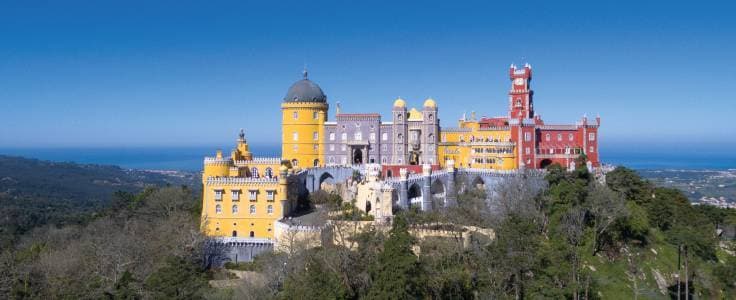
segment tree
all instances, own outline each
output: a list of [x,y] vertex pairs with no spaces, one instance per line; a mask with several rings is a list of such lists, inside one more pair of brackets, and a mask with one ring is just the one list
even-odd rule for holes
[[412,299],[419,298],[424,294],[420,284],[423,280],[420,266],[417,256],[413,253],[412,248],[414,241],[413,237],[409,234],[406,220],[399,214],[394,220],[393,226],[390,231],[388,239],[385,241],[383,250],[378,255],[375,262],[371,265],[369,269],[371,276],[372,284],[367,296],[368,299]]
[[615,222],[628,215],[628,211],[624,199],[618,194],[607,187],[597,183],[593,183],[586,202],[592,218],[593,236],[593,256],[600,250],[603,244],[601,237],[606,234]]
[[153,273],[146,279],[145,286],[153,298],[158,299],[203,299],[203,290],[209,286],[202,269],[183,258],[173,256],[166,259],[165,265]]
[[498,228],[497,239],[489,247],[490,256],[492,263],[487,271],[491,273],[491,277],[498,277],[499,279],[496,283],[497,288],[503,293],[507,292],[506,288],[509,287],[514,298],[519,299],[524,298],[525,292],[525,283],[531,276],[531,272],[535,267],[537,260],[536,251],[539,246],[539,229],[532,219],[526,218],[515,214],[511,214],[504,220]]

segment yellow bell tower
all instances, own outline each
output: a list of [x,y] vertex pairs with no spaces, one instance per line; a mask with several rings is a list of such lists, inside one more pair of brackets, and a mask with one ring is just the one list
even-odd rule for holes
[[308,79],[306,68],[303,73],[303,79],[296,82],[290,87],[281,105],[282,111],[282,159],[290,161],[293,167],[303,168],[324,165],[324,124],[327,119],[328,107],[326,96],[317,84]]

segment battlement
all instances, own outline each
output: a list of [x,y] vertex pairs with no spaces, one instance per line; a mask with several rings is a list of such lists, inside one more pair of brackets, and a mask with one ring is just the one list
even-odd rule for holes
[[278,184],[279,182],[278,177],[268,178],[261,178],[239,177],[208,177],[206,181],[206,185],[241,185],[264,184]]

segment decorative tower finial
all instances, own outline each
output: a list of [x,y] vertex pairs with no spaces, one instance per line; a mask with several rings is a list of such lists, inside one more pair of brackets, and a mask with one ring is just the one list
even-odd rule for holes
[[340,101],[336,101],[336,115],[339,115],[341,112],[341,108]]
[[244,130],[242,127],[239,132],[239,136],[240,140],[245,140],[245,137]]
[[304,79],[308,79],[308,73],[307,68],[305,63],[303,70],[303,77]]

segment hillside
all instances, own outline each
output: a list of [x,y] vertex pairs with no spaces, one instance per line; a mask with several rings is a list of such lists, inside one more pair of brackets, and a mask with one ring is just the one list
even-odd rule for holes
[[150,186],[183,185],[198,188],[198,175],[193,173],[163,173],[125,169],[115,166],[62,163],[0,155],[0,217],[0,248],[4,247],[16,237],[35,227],[47,224],[59,225],[81,223],[108,206],[114,198],[117,192],[136,193]]

